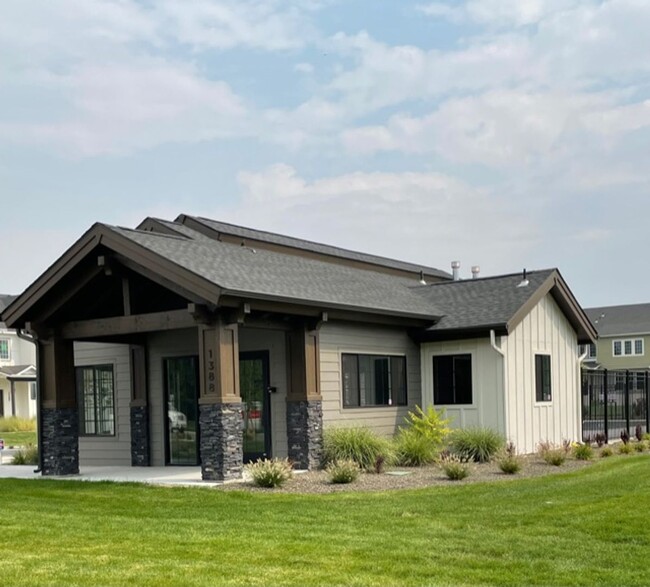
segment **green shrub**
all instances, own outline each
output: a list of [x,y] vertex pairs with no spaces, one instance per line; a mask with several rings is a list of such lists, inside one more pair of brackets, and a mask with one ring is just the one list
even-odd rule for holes
[[505,450],[497,457],[497,463],[501,471],[506,474],[515,474],[519,472],[523,465],[521,458],[517,454],[515,445],[510,441],[506,446]]
[[395,463],[402,466],[420,466],[434,462],[439,452],[436,445],[427,437],[422,435],[412,427],[405,429],[400,429],[394,440],[395,452]]
[[643,434],[642,439],[643,440],[647,442],[650,442],[650,432],[649,434],[648,432]]
[[5,418],[0,418],[0,432],[32,432],[36,430],[36,420],[16,417],[7,417]]
[[409,412],[405,420],[408,425],[408,429],[420,436],[427,439],[436,447],[441,447],[451,430],[448,426],[450,419],[445,417],[445,409],[438,411],[430,404],[425,413],[420,406],[415,406],[415,412]]
[[643,441],[639,441],[634,443],[634,448],[636,452],[643,452],[645,451],[647,447],[645,442]]
[[354,427],[346,428],[342,427],[329,429],[324,432],[323,459],[326,464],[342,460],[351,460],[357,463],[363,471],[380,471],[383,465],[394,463],[394,450],[390,440],[380,436],[370,429],[363,427]]
[[22,449],[18,449],[14,454],[13,460],[11,464],[16,465],[38,465],[39,461],[38,447],[32,444],[31,444]]
[[631,454],[634,452],[634,448],[632,444],[622,442],[618,447],[618,453],[621,454]]
[[600,451],[600,457],[604,458],[609,457],[610,457],[614,454],[613,449],[609,446],[604,446]]
[[555,466],[561,466],[566,460],[569,448],[565,442],[560,448],[547,440],[546,442],[540,442],[538,446],[538,453],[543,460],[548,464]]
[[439,461],[440,466],[446,475],[451,480],[461,480],[465,478],[469,475],[469,470],[467,465],[461,461],[457,455],[451,454],[446,454]]
[[337,484],[345,484],[353,482],[359,477],[360,471],[359,465],[355,462],[351,460],[341,460],[329,464],[326,468],[328,474],[331,482]]
[[256,462],[246,465],[246,469],[251,476],[253,483],[258,486],[270,488],[275,487],[280,487],[293,476],[292,466],[288,459],[258,459]]
[[452,452],[459,456],[461,460],[480,462],[480,463],[489,462],[505,444],[505,440],[500,434],[489,428],[473,427],[456,430],[450,435],[450,448]]
[[590,444],[585,443],[583,444],[578,444],[573,447],[573,455],[576,459],[581,460],[590,460],[593,458],[594,454],[593,450]]

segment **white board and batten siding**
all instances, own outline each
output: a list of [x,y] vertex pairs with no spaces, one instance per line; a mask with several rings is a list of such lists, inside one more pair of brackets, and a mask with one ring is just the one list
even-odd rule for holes
[[[475,426],[488,427],[505,434],[506,430],[503,385],[503,357],[492,348],[489,338],[424,343],[421,347],[421,356],[423,391],[425,405],[433,405],[438,409],[444,408],[451,421],[449,425],[453,428],[465,428]],[[433,356],[466,354],[471,355],[472,381],[472,404],[462,405],[434,405],[433,369]]]
[[[326,323],[320,329],[320,371],[324,429],[339,426],[366,426],[383,435],[389,436],[394,434],[399,426],[403,424],[409,410],[413,410],[415,405],[421,403],[420,370],[420,349],[408,336],[405,329],[345,323]],[[343,408],[341,357],[345,353],[406,356],[408,406],[383,406],[356,408]]]
[[74,342],[74,348],[75,366],[112,365],[113,369],[115,399],[115,436],[79,436],[79,458],[81,466],[131,466],[130,404],[131,392],[129,346],[123,345],[96,343],[82,343]]
[[[517,326],[509,336],[503,338],[502,347],[506,355],[506,402],[507,436],[517,444],[518,451],[528,453],[536,451],[538,442],[548,440],[557,444],[566,439],[574,441],[579,440],[581,427],[580,420],[580,393],[577,334],[553,298],[548,293]],[[550,402],[537,402],[535,380],[535,354],[548,354],[551,358],[551,388],[552,398]]]

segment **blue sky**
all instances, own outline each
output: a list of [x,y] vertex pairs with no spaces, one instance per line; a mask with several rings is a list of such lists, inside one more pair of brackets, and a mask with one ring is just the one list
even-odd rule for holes
[[0,24],[0,184],[5,252],[0,257],[0,292],[19,293],[95,221],[132,226],[148,215],[173,218],[180,213],[200,215],[449,269],[451,260],[460,259],[465,278],[476,263],[485,275],[558,266],[584,307],[649,301],[650,273],[647,269],[650,211],[650,3],[645,0],[469,0],[453,2],[293,0],[139,0],[4,0]]

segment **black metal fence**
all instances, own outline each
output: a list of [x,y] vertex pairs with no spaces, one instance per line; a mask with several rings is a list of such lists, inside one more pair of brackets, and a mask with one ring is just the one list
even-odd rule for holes
[[582,369],[582,433],[583,441],[594,441],[597,434],[602,434],[606,440],[617,440],[624,431],[632,437],[639,426],[643,433],[650,431],[649,393],[650,371],[646,370],[592,370]]

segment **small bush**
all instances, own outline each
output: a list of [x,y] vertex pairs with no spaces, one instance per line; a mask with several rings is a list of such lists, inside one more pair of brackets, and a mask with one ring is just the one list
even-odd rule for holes
[[637,452],[643,452],[646,450],[646,446],[645,442],[641,441],[639,441],[634,443],[634,450]]
[[257,462],[246,465],[246,469],[251,476],[254,484],[258,486],[267,488],[280,487],[293,476],[293,472],[291,464],[288,459],[258,459]]
[[603,458],[611,457],[614,453],[613,449],[609,446],[604,446],[600,451],[600,457]]
[[505,439],[498,433],[488,428],[472,427],[454,431],[451,435],[450,446],[451,451],[460,457],[461,460],[471,460],[481,463],[489,462],[505,444]]
[[353,482],[359,477],[360,471],[359,465],[355,462],[351,460],[341,460],[329,464],[326,469],[331,482],[337,484],[345,484]]
[[391,464],[394,460],[394,452],[392,444],[388,439],[379,436],[373,431],[367,428],[362,427],[342,428],[327,429],[324,434],[324,442],[323,459],[326,464],[344,460],[351,460],[357,463],[363,471],[380,471],[384,464]]
[[461,461],[457,455],[451,454],[445,454],[439,461],[440,466],[446,475],[450,480],[461,480],[465,478],[469,475],[469,470],[467,465]]
[[642,440],[643,440],[647,442],[650,442],[650,433],[645,433],[644,435],[643,433]]
[[547,440],[546,442],[540,442],[538,446],[538,453],[543,460],[548,464],[555,466],[561,466],[566,461],[567,455],[567,447],[565,442],[560,448]]
[[0,433],[5,432],[32,432],[36,430],[36,420],[16,417],[8,417],[4,418],[0,418]]
[[590,444],[586,443],[582,444],[578,444],[573,447],[573,456],[578,460],[590,460],[593,458],[594,454],[593,450]]
[[38,465],[39,461],[38,447],[31,444],[22,449],[18,449],[14,454],[13,460],[11,464],[16,465]]
[[624,442],[618,445],[618,453],[621,454],[631,454],[634,452],[634,448],[629,442]]
[[521,459],[517,454],[515,445],[511,442],[509,442],[502,454],[497,457],[497,463],[501,471],[506,474],[517,474],[522,468],[523,464]]
[[412,428],[408,428],[400,430],[394,440],[395,450],[395,463],[401,466],[420,466],[434,462],[437,456],[438,452],[436,445],[426,436],[422,435]]
[[425,412],[418,406],[415,407],[415,412],[409,412],[405,420],[408,425],[407,429],[424,438],[426,438],[435,446],[441,446],[451,431],[448,426],[450,419],[445,417],[445,409],[438,411],[430,404]]

